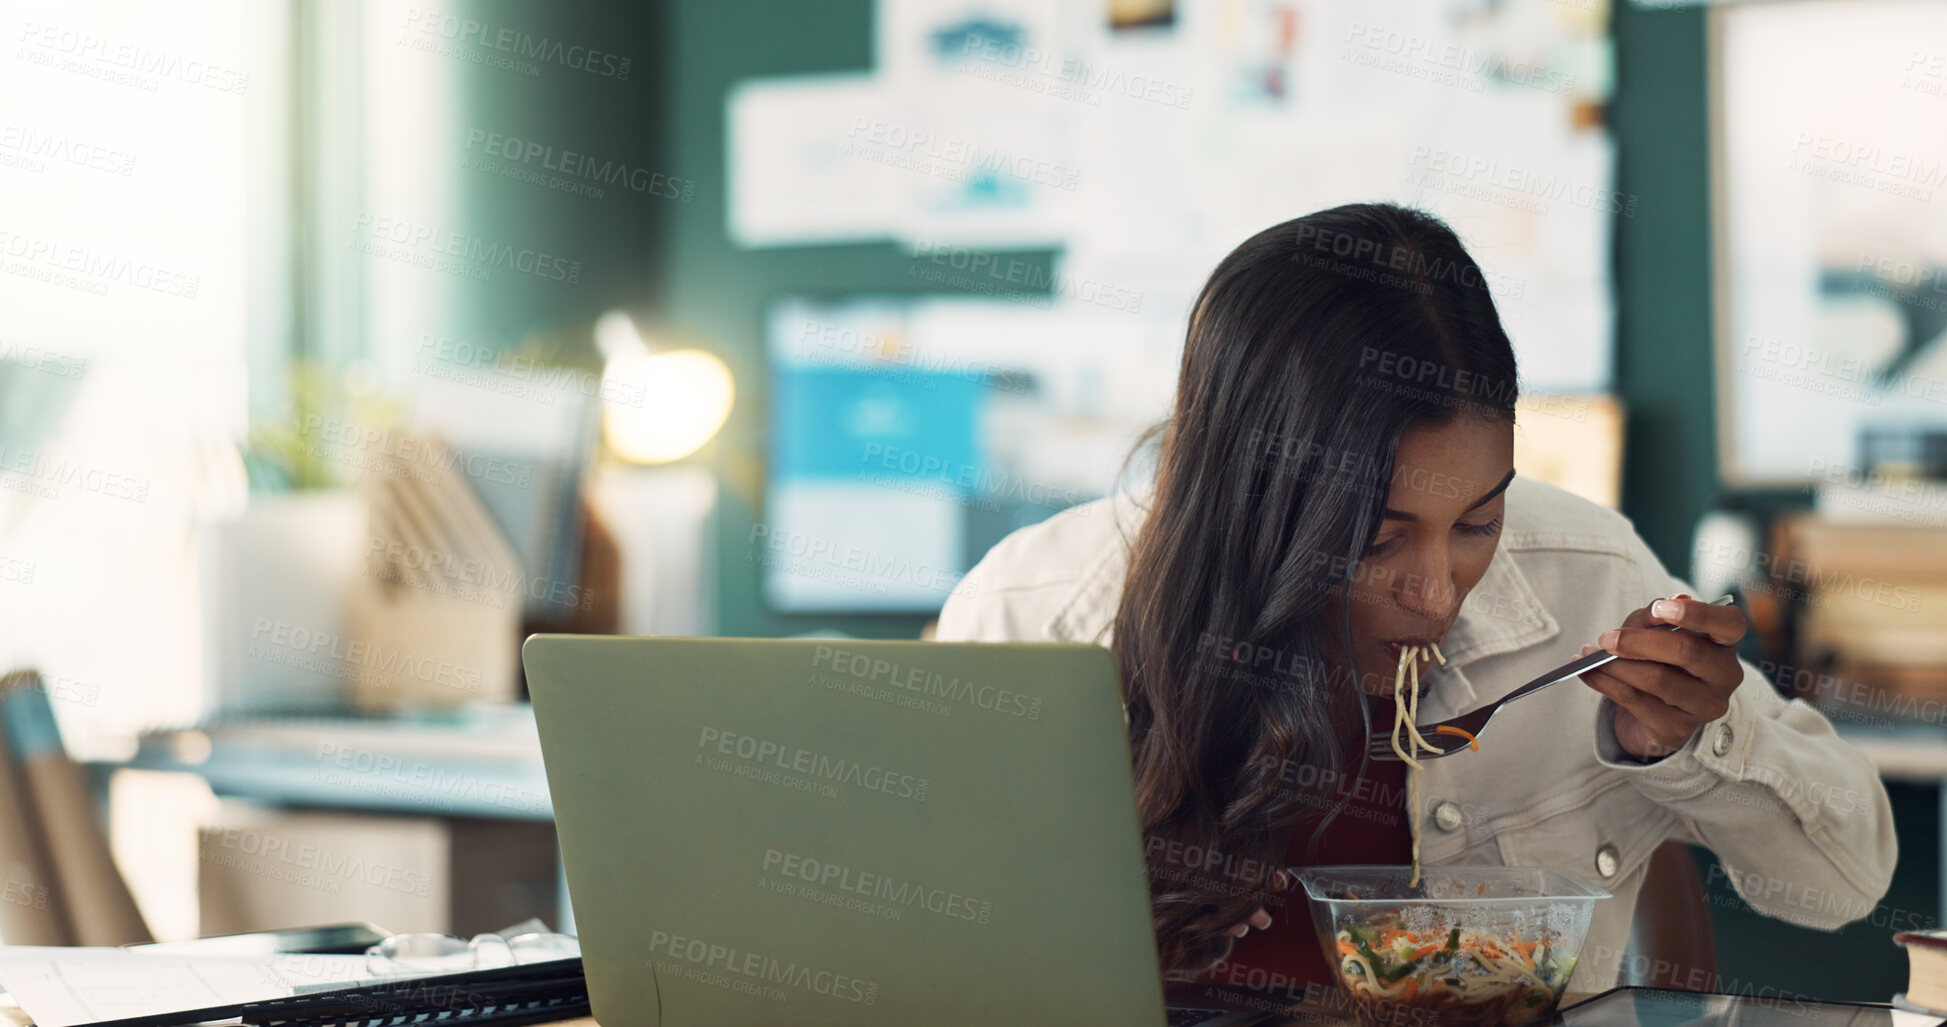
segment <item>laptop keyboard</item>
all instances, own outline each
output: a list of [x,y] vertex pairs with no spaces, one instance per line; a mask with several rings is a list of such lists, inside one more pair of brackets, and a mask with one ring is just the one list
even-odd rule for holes
[[1167,1011],[1167,1027],[1192,1027],[1227,1015],[1227,1010],[1212,1008],[1182,1007],[1169,1007]]

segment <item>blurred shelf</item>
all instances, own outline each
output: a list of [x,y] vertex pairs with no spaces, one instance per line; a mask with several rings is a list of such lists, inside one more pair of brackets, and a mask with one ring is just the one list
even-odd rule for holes
[[531,707],[524,704],[478,711],[448,718],[385,718],[346,716],[228,717],[197,725],[146,733],[131,759],[104,768],[190,773],[204,778],[217,795],[286,806],[309,806],[457,817],[552,820],[552,809]]

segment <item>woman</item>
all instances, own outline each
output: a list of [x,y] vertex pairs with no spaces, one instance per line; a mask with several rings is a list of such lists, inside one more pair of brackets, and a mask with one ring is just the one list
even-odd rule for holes
[[1079,506],[1007,537],[982,560],[940,615],[940,640],[1091,641],[1111,647],[1121,667],[1160,953],[1173,978],[1297,982],[1330,980],[1302,899],[1275,868],[1349,862],[1407,863],[1411,847],[1403,764],[1366,760],[1364,738],[1392,727],[1394,680],[1404,646],[1441,646],[1446,665],[1424,665],[1420,724],[1466,712],[1600,643],[1622,659],[1507,708],[1473,752],[1426,763],[1421,788],[1426,862],[1559,867],[1606,887],[1571,988],[1598,991],[1616,980],[1645,863],[1658,844],[1673,837],[1711,847],[1758,910],[1826,930],[1865,915],[1885,892],[1897,854],[1889,805],[1874,769],[1803,702],[1783,700],[1733,649],[1747,627],[1741,611],[1691,598],[1619,514],[1514,474],[1515,358],[1479,268],[1441,221],[1391,205],[1348,205],[1294,220],[1254,235],[1223,260],[1200,294],[1190,320],[1173,417],[1162,427],[1153,489]]

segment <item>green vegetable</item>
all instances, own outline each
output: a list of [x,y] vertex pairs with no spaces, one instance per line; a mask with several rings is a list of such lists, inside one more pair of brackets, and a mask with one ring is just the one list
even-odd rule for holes
[[1449,951],[1457,950],[1459,946],[1459,936],[1460,932],[1458,927],[1454,927],[1450,932],[1447,942],[1446,947]]
[[1376,975],[1382,973],[1385,962],[1370,946],[1364,938],[1355,939],[1354,945],[1359,954],[1364,957],[1373,968]]
[[1378,971],[1377,976],[1383,981],[1389,984],[1394,983],[1414,972],[1419,968],[1419,960],[1410,960],[1389,971]]
[[1529,994],[1526,1003],[1529,1007],[1540,1005],[1546,998],[1545,992],[1535,991]]
[[1350,926],[1346,931],[1357,953],[1364,958],[1371,967],[1375,978],[1390,984],[1395,982],[1419,969],[1420,963],[1416,960],[1409,960],[1395,965],[1390,956],[1383,956],[1373,948],[1374,932]]

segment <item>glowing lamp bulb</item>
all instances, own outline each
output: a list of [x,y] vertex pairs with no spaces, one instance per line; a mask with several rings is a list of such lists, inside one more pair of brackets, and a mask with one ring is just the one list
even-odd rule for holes
[[616,453],[625,459],[642,464],[668,463],[689,456],[715,436],[727,419],[735,395],[729,369],[716,356],[693,348],[650,355],[645,351],[609,359],[604,376],[604,426],[607,439]]

